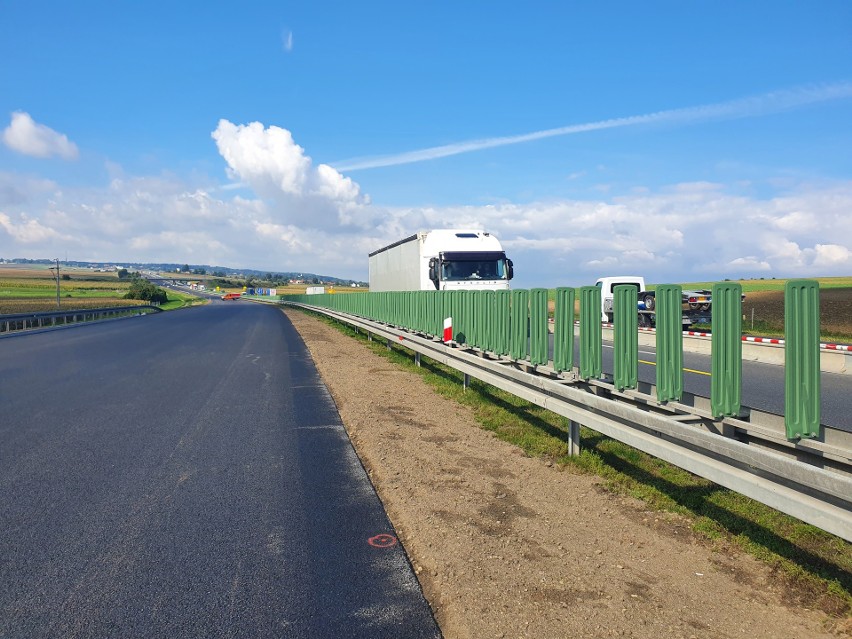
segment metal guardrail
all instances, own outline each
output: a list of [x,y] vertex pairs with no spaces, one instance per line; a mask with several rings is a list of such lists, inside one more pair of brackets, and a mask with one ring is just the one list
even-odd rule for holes
[[94,309],[80,309],[39,313],[25,313],[0,315],[0,336],[40,329],[57,327],[133,315],[137,315],[143,312],[161,312],[160,307],[153,305],[140,305],[136,306],[111,307]]
[[[739,416],[714,416],[708,401],[684,395],[679,402],[658,402],[654,396],[629,389],[619,391],[614,384],[591,378],[584,379],[578,368],[559,373],[553,368],[492,354],[475,347],[455,347],[442,343],[439,338],[334,310],[286,300],[285,303],[320,313],[387,340],[434,360],[554,412],[570,420],[571,450],[579,452],[579,424],[585,426],[802,520],[852,542],[852,473],[848,451],[837,449],[832,463],[824,450],[795,447],[795,456],[783,455],[758,443],[746,443],[735,438],[737,429],[746,423]],[[818,442],[803,439],[814,446]]]
[[[454,341],[502,356],[508,355],[517,360],[528,359],[534,365],[547,361],[547,332],[546,289],[517,289],[509,291],[419,291],[380,292],[357,295],[292,295],[282,299],[336,310],[433,335],[441,334],[444,318],[452,318]],[[795,361],[818,367],[807,375],[787,376],[785,386],[785,427],[788,441],[820,440],[826,433],[820,422],[820,391],[817,372],[822,363],[819,340],[818,282],[811,280],[792,280],[787,283],[785,309],[785,325],[788,333],[798,326],[799,339],[789,334],[785,355],[795,352]],[[737,416],[747,411],[742,402],[742,293],[740,284],[727,282],[713,285],[716,310],[713,315],[710,352],[713,372],[709,407],[714,417]],[[594,285],[578,288],[580,302],[579,369],[583,379],[600,378],[602,330],[600,310],[600,289]],[[670,336],[673,349],[656,366],[658,399],[662,401],[679,400],[682,393],[682,368],[676,364],[684,347],[680,313],[658,313],[656,324],[657,335]],[[619,380],[625,388],[637,388],[635,341],[631,339],[614,339],[614,356],[619,365]],[[567,367],[573,366],[574,354],[563,340],[556,340],[554,360]],[[634,305],[623,295],[614,298],[614,315],[626,318],[637,313]],[[560,308],[575,289],[559,287],[556,292],[555,316],[573,315],[573,308]],[[674,284],[675,299],[680,300],[681,287]]]

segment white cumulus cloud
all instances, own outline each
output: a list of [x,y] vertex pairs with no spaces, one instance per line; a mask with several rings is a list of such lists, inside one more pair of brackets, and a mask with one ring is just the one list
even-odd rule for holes
[[264,127],[259,121],[239,126],[222,119],[212,134],[221,155],[227,164],[227,173],[230,178],[247,185],[261,197],[268,200],[278,222],[333,232],[370,225],[370,213],[364,209],[370,200],[361,194],[359,185],[326,164],[314,165],[313,161],[295,141],[289,130],[275,126]]
[[847,269],[847,273],[852,267],[852,252],[848,247],[835,244],[817,244],[814,248],[814,256],[813,263],[815,267],[831,269]]
[[257,123],[237,125],[223,119],[212,134],[233,184],[224,189],[217,181],[197,174],[188,179],[167,174],[140,177],[125,174],[121,167],[111,167],[109,183],[84,189],[22,174],[0,172],[0,256],[40,258],[68,254],[70,259],[191,263],[280,271],[297,271],[367,279],[367,253],[422,229],[480,227],[497,235],[514,262],[517,288],[589,284],[604,275],[638,274],[652,283],[705,281],[757,276],[804,277],[852,274],[852,181],[773,184],[774,196],[756,196],[753,185],[686,182],[656,189],[636,184],[617,194],[602,193],[586,198],[470,205],[383,207],[373,205],[356,182],[326,164],[316,164],[286,129]]
[[24,112],[16,112],[12,114],[10,125],[3,132],[3,140],[7,147],[22,154],[39,158],[48,158],[56,156],[68,160],[78,159],[79,154],[77,146],[64,135],[44,125],[35,122],[29,114]]
[[5,214],[0,211],[0,228],[8,234],[15,242],[26,245],[40,244],[53,239],[58,239],[62,236],[54,229],[44,225],[37,219],[30,219],[26,214],[21,214],[16,220]]
[[598,200],[572,200],[459,207],[394,209],[391,214],[399,230],[397,239],[420,228],[471,226],[485,228],[499,237],[516,265],[517,286],[546,286],[591,284],[600,276],[636,273],[653,283],[702,281],[770,274],[780,277],[808,277],[849,274],[852,265],[852,181],[828,185],[801,185],[794,191],[765,199],[741,195],[729,184],[686,183],[656,190],[640,189],[628,195]]

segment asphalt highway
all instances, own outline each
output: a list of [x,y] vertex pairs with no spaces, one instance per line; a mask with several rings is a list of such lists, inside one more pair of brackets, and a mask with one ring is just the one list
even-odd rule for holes
[[9,639],[40,637],[279,637],[423,638],[441,636],[397,536],[349,442],[334,404],[297,333],[279,310],[257,304],[215,301],[210,306],[0,339],[0,638]]

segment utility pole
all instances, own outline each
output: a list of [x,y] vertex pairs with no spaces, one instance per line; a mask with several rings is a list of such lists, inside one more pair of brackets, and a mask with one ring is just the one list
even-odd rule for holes
[[60,310],[60,272],[59,259],[57,258],[53,261],[57,262],[55,267],[50,267],[50,271],[55,271],[56,289],[56,293],[57,309]]

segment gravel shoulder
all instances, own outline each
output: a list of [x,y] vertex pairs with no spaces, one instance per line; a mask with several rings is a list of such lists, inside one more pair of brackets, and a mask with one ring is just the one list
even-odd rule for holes
[[531,457],[480,428],[469,410],[436,394],[418,375],[400,369],[324,323],[299,311],[285,312],[300,333],[336,403],[350,437],[408,553],[423,590],[446,639],[492,637],[666,637],[761,638],[846,636],[852,628],[818,611],[793,606],[782,582],[775,580],[772,569],[734,548],[708,543],[692,533],[688,521],[676,515],[648,510],[642,502],[607,492],[596,477],[576,473]]

